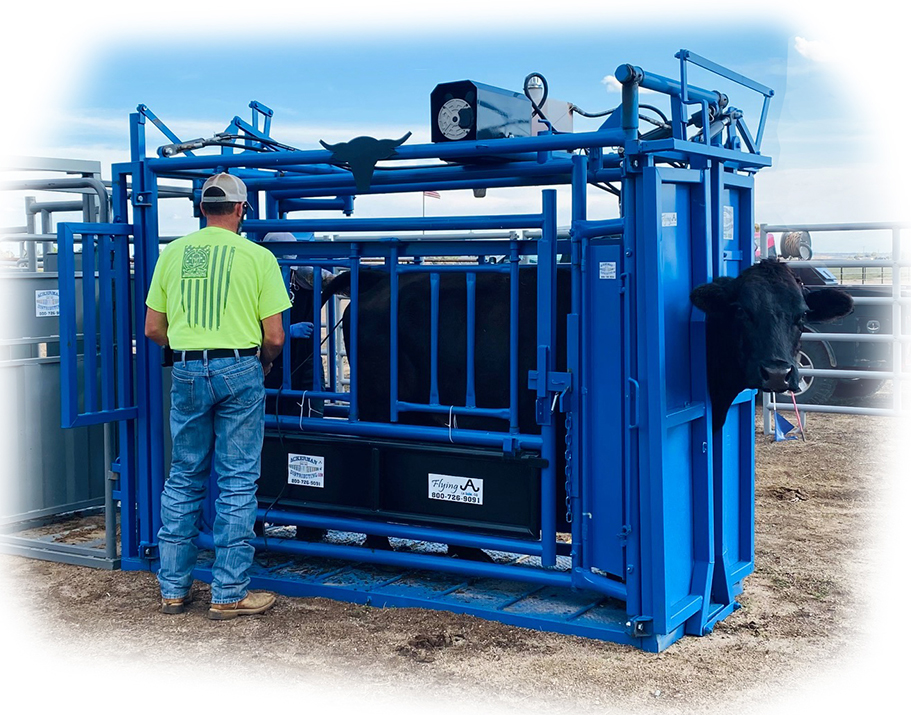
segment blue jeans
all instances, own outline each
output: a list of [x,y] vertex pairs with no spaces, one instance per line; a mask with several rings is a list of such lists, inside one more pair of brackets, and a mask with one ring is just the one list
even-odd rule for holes
[[264,393],[262,365],[256,356],[174,362],[172,374],[170,423],[173,447],[171,469],[161,497],[161,528],[158,534],[160,565],[158,577],[163,598],[181,598],[189,592],[198,551],[194,543],[210,473],[215,472],[219,492],[213,529],[215,560],[212,569],[212,603],[233,603],[246,597],[254,549],[251,544],[257,506],[256,482],[259,477],[264,431]]

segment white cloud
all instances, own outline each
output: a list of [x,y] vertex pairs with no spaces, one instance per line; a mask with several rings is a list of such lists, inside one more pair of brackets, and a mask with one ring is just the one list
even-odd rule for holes
[[[622,84],[618,81],[614,75],[607,75],[600,81],[605,87],[606,91],[611,94],[616,93],[622,93]],[[640,87],[640,94],[654,93],[653,90]]]
[[797,52],[804,57],[812,61],[824,63],[833,61],[834,57],[834,53],[830,45],[824,41],[814,40],[808,40],[799,36],[795,38],[794,46]]
[[622,88],[621,84],[614,75],[606,75],[601,81],[605,87],[608,93],[621,92]]

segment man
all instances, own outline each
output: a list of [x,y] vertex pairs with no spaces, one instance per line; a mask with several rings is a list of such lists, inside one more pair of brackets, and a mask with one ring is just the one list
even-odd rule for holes
[[238,177],[225,173],[208,178],[203,187],[200,207],[208,226],[169,244],[159,256],[147,298],[146,337],[174,351],[171,398],[172,466],[162,494],[159,539],[160,569],[158,573],[164,613],[182,613],[192,597],[190,589],[198,552],[194,540],[211,469],[216,473],[219,492],[213,529],[215,552],[209,619],[221,620],[264,612],[274,604],[274,594],[247,591],[254,549],[251,543],[257,505],[256,490],[264,432],[264,378],[285,342],[281,314],[291,306],[276,258],[267,249],[238,235],[247,203],[247,189]]

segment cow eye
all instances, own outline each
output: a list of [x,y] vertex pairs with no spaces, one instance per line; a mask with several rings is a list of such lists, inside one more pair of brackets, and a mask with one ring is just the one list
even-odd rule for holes
[[795,319],[795,325],[803,325],[806,321],[808,315],[808,311],[805,311],[797,315]]

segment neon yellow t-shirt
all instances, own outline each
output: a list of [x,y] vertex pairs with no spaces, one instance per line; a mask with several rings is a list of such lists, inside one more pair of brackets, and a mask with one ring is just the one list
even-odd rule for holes
[[155,267],[146,304],[149,308],[166,314],[168,319],[168,343],[174,350],[257,347],[262,343],[261,320],[290,308],[291,304],[276,258],[268,249],[225,229],[214,227],[208,227],[174,241],[163,250]]

